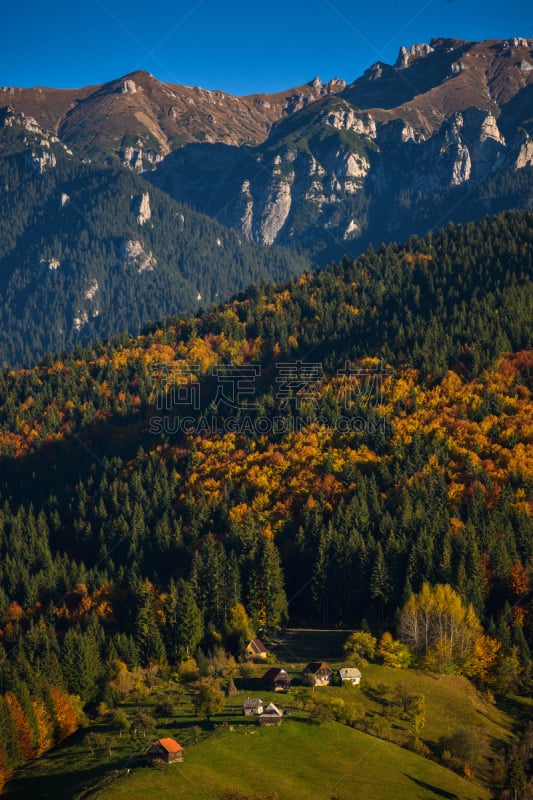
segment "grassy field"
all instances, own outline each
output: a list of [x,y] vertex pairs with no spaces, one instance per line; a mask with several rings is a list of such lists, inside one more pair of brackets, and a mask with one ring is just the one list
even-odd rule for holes
[[[74,735],[68,743],[22,769],[4,791],[8,798],[48,798],[64,800],[174,797],[217,800],[229,787],[259,794],[269,790],[277,793],[280,800],[304,798],[376,800],[429,798],[456,798],[460,800],[489,797],[487,790],[497,776],[498,753],[511,737],[511,717],[485,700],[464,678],[370,665],[363,669],[362,687],[320,687],[304,690],[301,685],[301,668],[308,660],[327,660],[333,669],[340,665],[346,631],[284,631],[274,649],[278,663],[284,665],[293,676],[293,688],[287,696],[265,692],[260,677],[269,665],[257,664],[245,678],[235,678],[239,693],[227,701],[224,712],[208,723],[195,717],[186,686],[176,695],[164,684],[146,695],[120,704],[132,720],[140,708],[152,712],[163,694],[177,704],[177,715],[170,720],[159,720],[155,729],[121,736],[107,725],[105,719],[93,723],[90,731],[102,733],[105,745],[92,755],[84,739],[87,730]],[[395,688],[400,681],[408,692],[426,697],[426,723],[419,736],[429,752],[438,753],[442,737],[462,733],[466,750],[463,759],[473,768],[474,778],[470,783],[455,772],[398,744],[412,744],[413,732],[395,704]],[[241,716],[242,701],[250,695],[292,707],[292,713],[278,729],[259,728],[255,719]],[[185,762],[166,769],[146,768],[144,752],[153,739],[170,735],[186,747]],[[319,726],[311,722],[308,712],[314,701],[331,701],[341,699],[357,711],[357,729],[334,722]],[[308,697],[302,710],[302,691]]]
[[288,665],[294,664],[299,666],[302,662],[323,661],[335,663],[341,661],[343,657],[343,652],[342,648],[351,631],[347,630],[340,630],[284,629],[273,644],[272,648],[279,660]]
[[[409,726],[391,715],[390,707],[397,684],[402,683],[409,693],[423,695],[426,703],[426,723],[420,735],[423,742],[433,750],[438,750],[441,741],[460,732],[465,738],[465,760],[469,763],[478,778],[488,784],[494,780],[493,765],[495,756],[505,743],[511,740],[511,718],[492,704],[487,702],[467,679],[452,675],[438,675],[411,670],[397,670],[384,666],[370,665],[364,669],[361,690],[355,689],[356,702],[363,708],[370,731],[389,739],[387,727],[392,734],[395,730],[399,741],[408,737]],[[330,692],[341,697],[346,697],[346,689],[336,689],[332,687]]]
[[184,763],[161,770],[146,768],[134,769],[129,775],[120,777],[106,789],[94,796],[104,800],[130,800],[134,798],[182,798],[186,800],[217,800],[226,789],[237,789],[260,793],[269,790],[277,793],[281,800],[328,800],[333,797],[343,800],[424,800],[448,798],[452,800],[483,800],[489,797],[488,792],[440,766],[389,743],[334,723],[318,727],[305,720],[291,717],[279,728],[264,729],[248,726],[235,726],[233,732],[226,730],[187,750]]
[[[487,701],[468,680],[456,675],[441,675],[414,670],[402,670],[371,664],[363,668],[362,686],[351,689],[327,687],[327,697],[352,698],[365,714],[365,730],[403,744],[409,737],[408,725],[389,714],[395,688],[401,682],[409,693],[423,695],[426,702],[426,723],[421,734],[422,740],[434,751],[442,739],[461,732],[465,736],[466,758],[478,778],[488,784],[494,780],[494,764],[497,754],[512,737],[512,721],[511,716]],[[327,661],[333,670],[344,665],[342,647],[350,631],[333,631],[289,629],[282,632],[274,648],[276,654],[297,676],[302,663],[312,660]],[[325,688],[317,688],[315,694],[318,698]],[[512,717],[516,718],[517,712],[513,708]]]

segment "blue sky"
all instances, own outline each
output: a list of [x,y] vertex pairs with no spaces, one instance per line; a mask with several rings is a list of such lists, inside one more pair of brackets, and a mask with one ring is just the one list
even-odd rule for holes
[[275,91],[301,84],[318,75],[325,81],[334,76],[351,81],[377,60],[393,63],[400,46],[445,36],[474,40],[518,36],[533,36],[533,2],[529,0],[394,0],[355,0],[248,0],[155,0],[151,2],[108,0],[17,0],[10,0],[2,9],[2,42],[0,50],[0,85],[74,87],[105,82],[137,69],[146,69],[163,81],[221,89],[234,94]]

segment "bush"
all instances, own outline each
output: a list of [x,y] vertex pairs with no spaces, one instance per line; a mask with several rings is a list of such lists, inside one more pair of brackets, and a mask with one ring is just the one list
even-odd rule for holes
[[157,724],[156,720],[153,715],[146,711],[141,710],[137,713],[133,722],[133,726],[136,733],[138,728],[145,733],[147,730],[151,730],[155,728]]
[[334,716],[332,710],[328,704],[316,701],[310,713],[310,718],[312,722],[318,725],[322,725],[333,720]]
[[413,656],[408,646],[394,639],[389,632],[385,632],[382,636],[377,650],[377,654],[382,660],[385,665],[395,668],[408,668],[413,662]]
[[156,717],[161,718],[167,719],[171,717],[176,717],[177,711],[175,704],[171,700],[165,699],[157,703],[154,710]]
[[239,666],[239,674],[242,679],[247,680],[252,679],[255,673],[254,667],[250,663],[246,662],[242,662]]
[[200,671],[197,663],[194,658],[191,657],[186,660],[181,662],[179,666],[179,676],[184,683],[190,683],[198,680],[200,676]]
[[127,715],[123,710],[119,709],[115,709],[109,713],[108,720],[109,723],[112,728],[121,732],[127,731],[131,727],[131,723]]

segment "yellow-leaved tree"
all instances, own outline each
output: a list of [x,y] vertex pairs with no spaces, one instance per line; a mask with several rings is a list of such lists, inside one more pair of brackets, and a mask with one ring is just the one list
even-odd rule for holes
[[369,633],[365,631],[354,631],[348,638],[343,647],[345,658],[351,662],[356,666],[365,666],[374,659],[376,651],[377,639]]
[[449,584],[438,584],[433,587],[425,582],[420,592],[412,595],[405,604],[401,612],[398,626],[400,639],[409,646],[420,659],[425,667],[442,672],[457,668],[462,669],[472,657],[476,643],[482,634],[481,626],[472,605],[465,605],[455,590]]

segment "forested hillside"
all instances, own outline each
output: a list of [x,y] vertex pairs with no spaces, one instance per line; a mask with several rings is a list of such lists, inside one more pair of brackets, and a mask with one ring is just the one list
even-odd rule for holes
[[63,698],[75,719],[75,706],[113,699],[109,681],[120,667],[174,664],[199,648],[205,653],[222,646],[239,657],[249,630],[276,629],[285,622],[369,627],[376,635],[396,630],[397,611],[426,584],[452,586],[470,615],[475,636],[461,655],[411,651],[412,660],[465,674],[494,691],[531,692],[533,517],[531,341],[533,214],[511,213],[369,252],[355,260],[275,286],[264,284],[195,317],[170,319],[142,334],[47,359],[33,369],[6,370],[0,376],[1,517],[0,601],[3,774],[64,735],[57,704]]
[[278,248],[267,248],[243,241],[242,237],[185,205],[177,203],[132,172],[120,168],[79,164],[58,153],[56,167],[38,176],[19,155],[0,159],[0,184],[7,189],[0,196],[0,364],[30,366],[49,352],[57,352],[123,332],[138,333],[143,325],[178,311],[191,313],[203,305],[225,299],[251,283],[264,279],[280,280],[302,271],[307,262],[297,253]]

